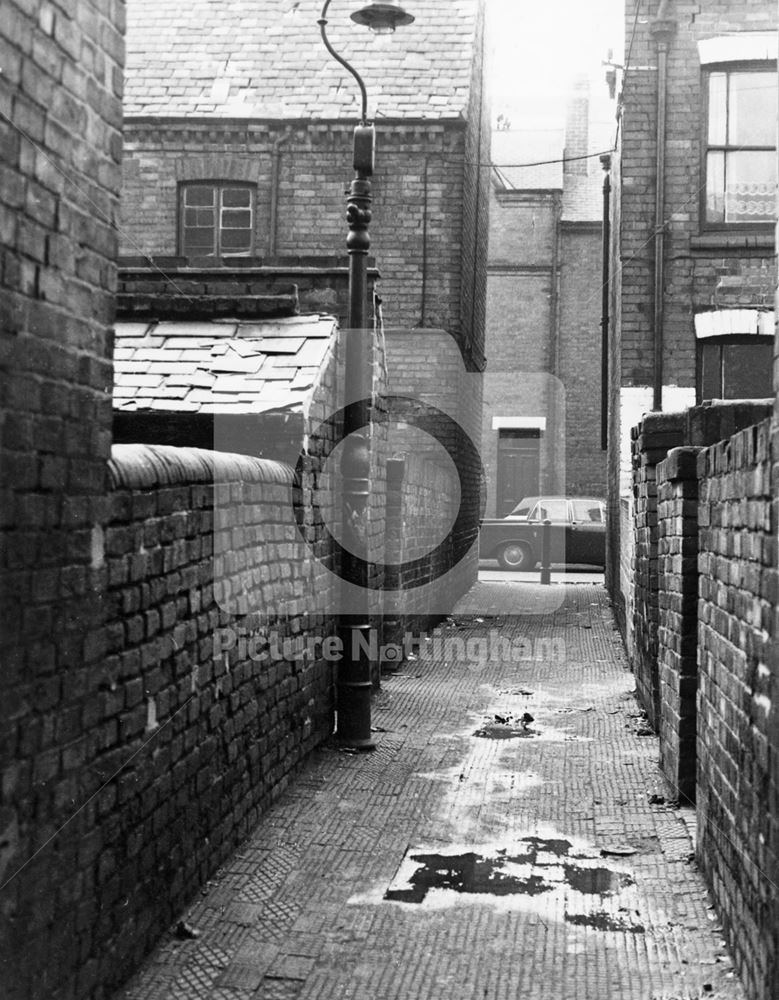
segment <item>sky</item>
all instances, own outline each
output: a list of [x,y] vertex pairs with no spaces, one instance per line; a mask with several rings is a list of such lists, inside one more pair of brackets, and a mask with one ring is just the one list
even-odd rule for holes
[[490,21],[492,26],[489,37],[488,62],[492,86],[493,117],[502,112],[512,120],[512,127],[528,126],[538,127],[560,116],[567,88],[574,73],[586,73],[592,78],[594,91],[607,92],[601,61],[605,59],[609,48],[613,49],[615,61],[623,62],[623,0],[487,0]]

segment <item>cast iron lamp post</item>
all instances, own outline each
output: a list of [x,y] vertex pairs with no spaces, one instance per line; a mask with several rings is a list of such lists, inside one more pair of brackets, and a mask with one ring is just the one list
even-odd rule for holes
[[[342,743],[355,749],[370,750],[376,747],[371,734],[371,643],[366,550],[368,505],[370,486],[369,432],[372,360],[370,351],[372,332],[366,328],[367,294],[367,259],[370,242],[368,227],[371,220],[371,178],[374,164],[375,132],[373,124],[367,121],[367,92],[361,76],[331,45],[326,33],[327,15],[331,0],[325,0],[318,22],[323,42],[329,54],[353,76],[359,87],[361,96],[361,118],[355,129],[353,165],[355,172],[348,194],[346,215],[349,231],[346,243],[349,256],[349,296],[347,320],[345,363],[345,402],[341,469],[343,490],[341,575],[344,581],[344,607],[340,615],[338,630],[341,654],[337,690],[337,736]],[[380,34],[393,33],[396,27],[412,23],[415,18],[403,10],[395,0],[371,3],[351,15],[352,20]]]

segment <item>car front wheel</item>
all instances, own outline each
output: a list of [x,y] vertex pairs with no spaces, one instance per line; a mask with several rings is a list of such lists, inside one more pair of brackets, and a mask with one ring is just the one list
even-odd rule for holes
[[498,561],[503,569],[512,571],[529,570],[533,568],[533,559],[531,550],[526,544],[520,543],[507,543],[498,551]]

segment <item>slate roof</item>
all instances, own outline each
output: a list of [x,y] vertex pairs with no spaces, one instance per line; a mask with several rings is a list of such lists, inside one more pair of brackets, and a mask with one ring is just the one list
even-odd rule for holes
[[[127,56],[124,101],[125,115],[255,118],[353,118],[359,111],[359,93],[355,80],[325,51],[317,23],[322,8],[320,0],[128,0]],[[370,116],[443,119],[464,117],[468,104],[476,13],[480,0],[404,0],[404,6],[417,21],[389,36],[377,36],[348,17],[359,6],[345,0],[336,0],[328,13],[328,35],[335,49],[354,65],[366,81]]]
[[283,409],[289,412],[301,412],[308,390],[312,389],[337,329],[334,317],[317,315],[258,322],[240,322],[236,320],[216,320],[209,322],[117,322],[115,332],[113,405],[118,411],[164,411],[248,414]]

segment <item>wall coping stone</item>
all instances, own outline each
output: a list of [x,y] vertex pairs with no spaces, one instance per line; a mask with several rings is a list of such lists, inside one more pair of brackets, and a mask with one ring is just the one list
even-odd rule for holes
[[224,481],[241,481],[257,483],[292,484],[294,480],[294,470],[286,464],[271,460],[194,448],[180,448],[162,445],[130,444],[114,444],[109,462],[109,486],[113,489],[151,489],[163,486],[183,485],[194,482],[205,483]]
[[690,445],[706,447],[728,438],[750,426],[760,423],[772,415],[774,402],[773,398],[765,399],[719,400],[706,401],[701,405],[690,408],[687,412],[686,440]]
[[670,450],[666,459],[658,465],[658,480],[672,481],[677,480],[697,479],[697,457],[702,448],[695,446],[681,446]]
[[686,411],[667,412],[663,411],[651,411],[644,414],[641,420],[631,428],[631,437],[635,442],[641,435],[671,432],[678,433],[684,431]]

